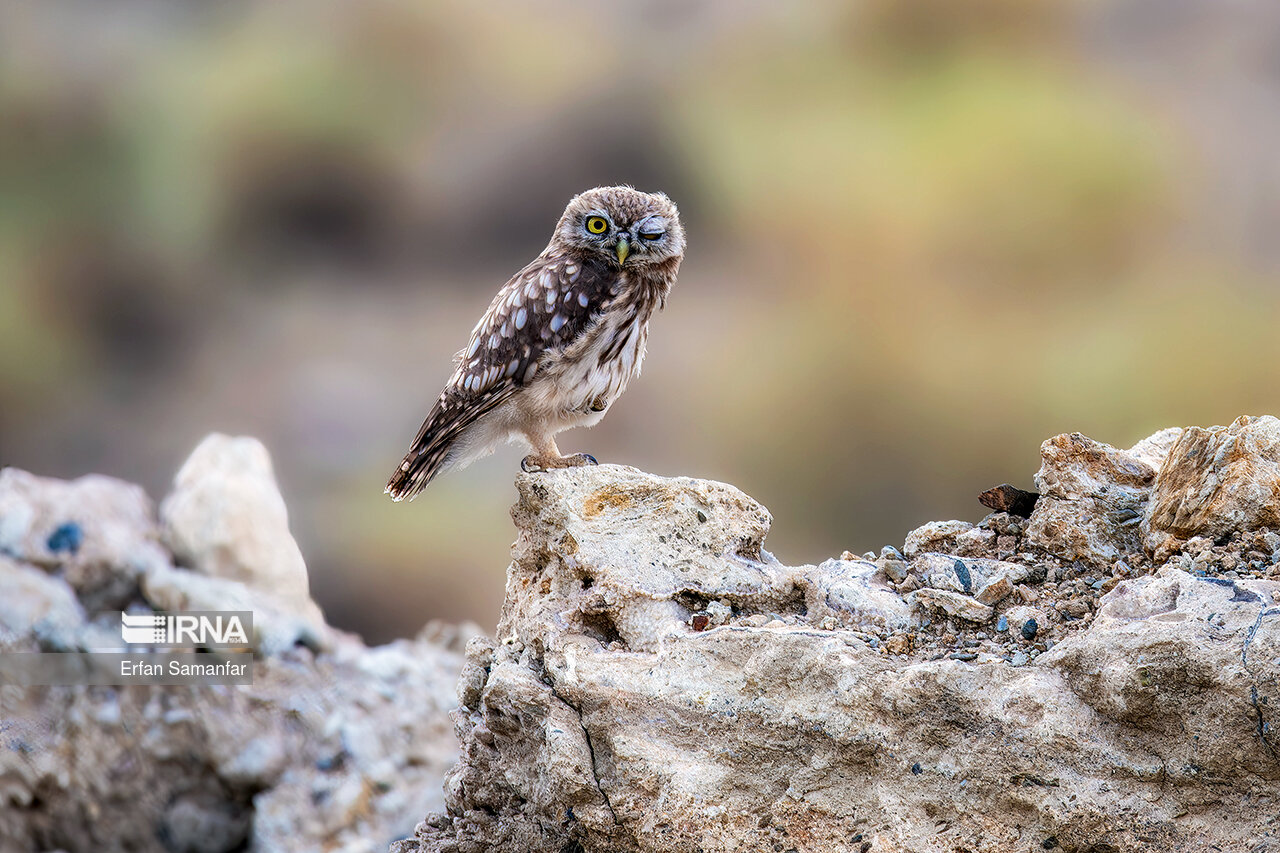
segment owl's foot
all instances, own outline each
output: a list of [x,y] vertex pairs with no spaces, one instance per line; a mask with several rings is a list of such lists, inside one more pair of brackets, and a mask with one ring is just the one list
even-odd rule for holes
[[533,454],[528,455],[521,460],[521,469],[528,473],[536,473],[553,469],[579,467],[589,465],[598,465],[597,460],[591,455],[584,453],[579,453],[568,456],[556,456]]

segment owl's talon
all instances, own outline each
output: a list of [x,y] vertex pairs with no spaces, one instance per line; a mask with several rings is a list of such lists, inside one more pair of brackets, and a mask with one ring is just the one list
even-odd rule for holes
[[532,455],[528,455],[521,460],[521,470],[527,473],[536,473],[543,472],[545,469],[536,461]]
[[586,453],[578,453],[565,457],[564,460],[569,467],[596,466],[599,464],[595,457]]

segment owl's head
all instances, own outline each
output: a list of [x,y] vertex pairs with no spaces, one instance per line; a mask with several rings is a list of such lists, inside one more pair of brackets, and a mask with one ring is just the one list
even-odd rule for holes
[[613,265],[627,269],[639,268],[681,258],[685,248],[685,239],[676,206],[663,193],[645,193],[626,186],[594,188],[575,196],[569,203],[556,229],[553,244],[598,256]]

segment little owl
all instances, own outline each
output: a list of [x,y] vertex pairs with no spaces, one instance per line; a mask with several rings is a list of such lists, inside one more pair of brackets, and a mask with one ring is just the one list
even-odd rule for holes
[[505,284],[473,330],[467,347],[455,356],[456,368],[385,490],[396,500],[415,497],[439,472],[466,465],[508,440],[526,440],[533,450],[521,463],[525,471],[595,464],[595,458],[583,453],[562,457],[554,435],[571,427],[595,425],[641,369],[650,318],[655,308],[662,308],[676,278],[686,243],[675,205],[664,194],[639,192],[627,186],[591,189],[571,199],[544,252]]

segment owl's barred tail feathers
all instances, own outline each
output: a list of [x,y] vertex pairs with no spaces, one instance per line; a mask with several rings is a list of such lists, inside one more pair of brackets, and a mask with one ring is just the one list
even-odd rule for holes
[[439,442],[423,447],[416,444],[405,457],[400,466],[393,474],[387,484],[385,491],[395,501],[413,498],[423,491],[441,469],[452,446],[453,441]]
[[456,461],[451,455],[461,438],[475,422],[509,399],[515,391],[515,386],[509,382],[489,389],[477,397],[463,399],[446,390],[423,423],[408,452],[386,486],[385,491],[395,501],[411,499],[423,491],[433,478]]
[[447,396],[442,395],[423,423],[408,452],[388,482],[385,491],[395,501],[410,499],[421,493],[436,475],[440,473],[462,429],[458,418],[450,416],[453,407],[446,405]]

